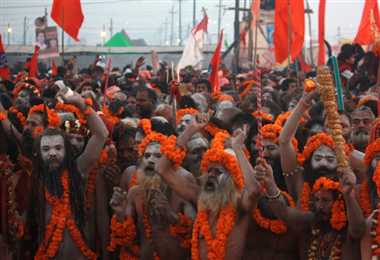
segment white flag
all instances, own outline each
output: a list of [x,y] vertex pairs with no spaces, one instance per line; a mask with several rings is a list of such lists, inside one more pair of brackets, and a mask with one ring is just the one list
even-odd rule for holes
[[181,58],[177,66],[177,74],[182,69],[189,65],[194,67],[196,69],[201,69],[201,63],[203,59],[203,49],[204,35],[207,31],[208,23],[208,17],[206,13],[205,13],[204,17],[193,29],[187,41]]

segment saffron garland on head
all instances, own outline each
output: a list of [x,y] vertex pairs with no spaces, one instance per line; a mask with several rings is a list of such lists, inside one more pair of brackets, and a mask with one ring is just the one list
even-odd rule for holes
[[148,145],[153,142],[156,142],[160,144],[160,151],[173,163],[174,167],[179,167],[182,163],[186,155],[186,151],[185,149],[181,147],[177,147],[176,141],[176,137],[174,136],[170,136],[168,137],[160,133],[158,133],[153,131],[146,136],[144,138],[141,142],[138,147],[139,155],[143,156],[145,150]]
[[26,122],[26,118],[23,113],[19,111],[16,107],[12,106],[11,108],[10,106],[9,112],[14,113],[19,121],[19,123],[23,126],[24,126]]
[[209,214],[207,210],[202,210],[198,212],[196,219],[194,223],[192,239],[191,248],[191,256],[192,260],[200,260],[199,243],[199,237],[202,236],[206,242],[207,250],[207,260],[217,260],[224,259],[226,254],[228,238],[234,227],[236,222],[237,213],[235,208],[230,204],[221,210],[216,224],[216,228],[215,237],[213,236],[210,225],[208,220]]
[[380,137],[373,142],[368,145],[365,151],[364,160],[365,164],[368,166],[370,165],[373,159],[376,155],[378,153],[380,153]]
[[256,111],[252,113],[252,116],[255,118],[261,117],[263,120],[273,122],[274,119],[272,115],[267,113],[263,111]]
[[179,124],[181,120],[186,114],[195,115],[199,113],[199,111],[193,108],[183,108],[185,109],[181,109],[177,111],[176,116],[176,124]]
[[73,105],[69,104],[61,103],[60,102],[56,104],[55,109],[61,111],[69,112],[74,114],[77,119],[78,119],[81,124],[86,124],[86,120],[83,114],[79,108]]
[[[287,227],[285,223],[281,220],[275,219],[270,219],[263,216],[260,209],[256,208],[253,212],[252,217],[261,228],[268,230],[273,233],[278,234],[283,234],[287,232]],[[296,205],[292,197],[287,193],[283,191],[281,192],[283,196],[288,202],[290,207],[294,208],[297,206]]]
[[[284,126],[287,120],[291,114],[292,113],[291,111],[287,111],[287,112],[282,113],[279,115],[277,117],[275,121],[275,125],[276,124],[282,127]],[[303,116],[300,121],[300,124],[304,124],[306,120],[305,119]]]
[[56,128],[59,127],[60,123],[60,119],[58,115],[55,111],[50,109],[43,104],[41,104],[39,105],[33,106],[29,111],[29,115],[33,114],[34,113],[43,113],[47,112],[48,127]]
[[226,139],[230,137],[228,134],[220,132],[216,135],[212,141],[210,149],[206,151],[202,158],[201,165],[201,169],[203,173],[207,172],[210,164],[213,163],[218,163],[222,165],[228,172],[231,176],[237,189],[240,191],[244,188],[244,177],[239,164],[236,158],[232,155],[226,152],[224,148],[224,144]]

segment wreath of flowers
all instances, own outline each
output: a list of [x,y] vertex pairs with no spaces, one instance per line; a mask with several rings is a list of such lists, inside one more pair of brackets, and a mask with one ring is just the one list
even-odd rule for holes
[[213,138],[217,133],[221,132],[225,134],[229,134],[227,133],[229,132],[223,129],[219,128],[212,123],[208,123],[204,128],[205,132],[206,130]]
[[314,135],[308,139],[303,151],[303,156],[305,160],[306,160],[311,157],[311,156],[321,145],[325,145],[333,149],[335,148],[335,145],[333,140],[331,136],[325,133],[319,133],[315,135]]
[[226,139],[230,137],[228,134],[220,132],[216,135],[212,141],[210,149],[206,151],[202,158],[201,165],[201,169],[203,173],[207,172],[209,167],[210,163],[218,163],[222,165],[228,172],[231,176],[237,189],[240,191],[244,188],[244,178],[238,162],[236,158],[232,155],[225,151],[224,146]]
[[139,125],[143,131],[145,135],[147,135],[151,133],[152,132],[152,128],[150,119],[142,119],[139,121]]
[[368,145],[365,151],[364,160],[365,164],[368,166],[370,165],[372,161],[376,154],[380,152],[380,137],[373,142]]
[[[373,238],[372,255],[380,256],[380,227],[379,223],[380,219],[380,215],[378,212],[376,215],[376,219],[377,223],[372,225],[371,231],[373,231],[370,233],[374,234]],[[380,196],[380,163],[378,163],[374,172],[372,179],[376,186],[377,195]],[[377,210],[380,210],[380,206],[378,203]]]
[[73,105],[69,104],[67,104],[59,102],[59,103],[56,104],[55,109],[55,110],[59,111],[63,111],[73,113],[77,119],[78,119],[81,124],[86,124],[86,119],[83,114],[79,108]]
[[111,129],[117,124],[121,121],[120,118],[112,114],[112,113],[108,108],[107,106],[104,106],[102,110],[104,119],[107,123],[109,127],[109,129]]
[[[118,247],[122,247],[135,248],[134,243],[136,239],[137,229],[136,231],[136,226],[132,217],[127,217],[123,222],[119,222],[116,217],[117,216],[113,215],[111,221],[111,226],[110,243],[108,247],[107,246],[107,250],[111,252],[115,252]],[[139,250],[134,250],[137,255]],[[125,258],[120,258],[123,259]]]
[[9,112],[14,113],[16,116],[19,122],[22,126],[24,126],[26,121],[26,118],[23,113],[18,110],[15,106],[13,106],[9,108]]
[[[261,228],[268,230],[273,233],[278,234],[283,234],[287,232],[287,227],[285,223],[281,220],[275,219],[270,219],[263,216],[260,209],[256,208],[253,212],[252,217]],[[287,193],[283,191],[281,192],[283,196],[288,202],[290,207],[294,208],[297,206],[296,205],[292,197]]]
[[55,128],[59,127],[60,123],[60,119],[58,115],[55,111],[50,109],[46,106],[44,104],[40,104],[40,105],[33,106],[29,111],[29,115],[33,114],[34,113],[43,113],[47,112],[48,126],[49,127]]
[[[291,111],[287,111],[287,112],[282,113],[276,117],[275,124],[279,125],[279,126],[283,127],[287,120],[291,114],[292,113]],[[300,121],[300,124],[306,123],[304,122],[306,121],[304,117],[302,117]]]
[[97,171],[98,170],[95,169],[91,170],[88,176],[86,185],[85,202],[85,207],[88,211],[92,208],[94,199],[94,195],[96,187],[96,181]]
[[193,108],[183,108],[185,109],[181,109],[177,111],[176,116],[176,124],[179,124],[181,120],[186,114],[195,115],[199,113],[199,111]]
[[38,249],[35,259],[46,259],[55,257],[62,241],[66,226],[74,242],[81,252],[86,258],[95,260],[97,257],[95,253],[86,245],[81,233],[78,229],[75,221],[73,218],[70,205],[69,182],[67,169],[62,175],[61,179],[63,188],[63,194],[61,198],[51,195],[46,189],[45,194],[46,201],[52,206],[52,211],[49,223],[46,225],[44,238]]
[[215,237],[213,237],[210,225],[208,221],[209,214],[207,210],[203,210],[198,212],[196,219],[194,223],[192,238],[191,249],[192,247],[191,254],[192,260],[200,260],[199,243],[199,238],[201,234],[206,242],[207,250],[207,260],[219,260],[225,258],[227,242],[229,236],[235,224],[236,220],[237,213],[235,208],[230,204],[223,208],[220,212],[216,225],[216,230]]
[[189,217],[182,213],[179,213],[178,216],[179,220],[177,224],[171,225],[170,225],[169,229],[169,233],[179,241],[180,241],[180,246],[185,249],[190,249],[191,245],[192,235],[193,222]]
[[272,115],[263,111],[256,111],[252,113],[252,116],[255,118],[261,117],[262,119],[262,120],[266,121],[273,122],[274,119]]
[[311,192],[315,193],[316,192],[322,189],[330,190],[339,192],[339,196],[333,203],[331,211],[332,211],[330,222],[331,227],[336,230],[340,230],[346,226],[347,220],[344,201],[340,192],[340,186],[339,182],[336,182],[328,178],[324,177],[319,177],[316,181],[313,186],[312,191],[310,190],[310,186],[306,183],[304,183],[303,193],[301,199],[301,210],[305,212],[309,211],[309,205]]
[[35,86],[29,83],[23,82],[19,82],[16,86],[12,92],[13,96],[18,96],[18,94],[22,91],[26,89],[30,90],[34,95],[39,96],[40,94],[40,90]]
[[179,167],[182,163],[186,155],[186,151],[184,148],[178,147],[177,146],[176,141],[176,137],[173,135],[168,137],[160,133],[158,133],[153,131],[146,136],[144,138],[141,142],[138,147],[139,155],[143,156],[145,150],[148,145],[153,142],[156,142],[160,144],[160,151],[173,163],[174,167]]
[[371,204],[369,187],[368,185],[368,181],[364,181],[364,182],[360,184],[359,195],[359,204],[362,210],[365,217],[368,218],[372,212],[372,208]]

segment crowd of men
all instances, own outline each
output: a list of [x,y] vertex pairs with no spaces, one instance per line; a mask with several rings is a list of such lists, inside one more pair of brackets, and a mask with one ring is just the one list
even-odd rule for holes
[[[310,80],[316,85],[316,70],[300,71],[261,68],[234,74],[222,65],[219,74],[220,90],[211,85],[207,73],[188,67],[176,74],[165,60],[154,66],[146,65],[142,57],[133,65],[107,71],[96,62],[87,68],[79,68],[70,59],[53,74],[39,73],[37,78],[29,77],[27,68],[13,72],[12,78],[0,81],[0,259],[209,259],[255,259],[259,260],[332,259],[368,260],[380,254],[380,215],[378,209],[380,190],[380,123],[380,86],[378,82],[378,53],[363,50],[360,46],[348,44],[342,46],[338,56],[339,68],[342,76],[344,108],[336,122],[342,125],[343,131],[336,133],[326,122],[327,113],[318,90],[303,91]],[[342,134],[345,140],[348,166],[340,167],[332,134]]]

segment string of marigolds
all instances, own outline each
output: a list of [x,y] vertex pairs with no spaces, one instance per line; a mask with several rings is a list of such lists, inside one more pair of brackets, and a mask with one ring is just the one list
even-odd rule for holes
[[338,165],[342,167],[347,167],[348,164],[345,152],[345,140],[343,136],[343,132],[337,108],[334,85],[332,77],[329,68],[325,66],[322,66],[318,68],[317,80],[319,84],[318,88],[320,93],[321,99],[324,105],[327,118],[327,125],[331,130],[331,134],[335,143],[336,147],[335,149],[337,157]]

